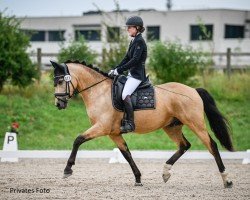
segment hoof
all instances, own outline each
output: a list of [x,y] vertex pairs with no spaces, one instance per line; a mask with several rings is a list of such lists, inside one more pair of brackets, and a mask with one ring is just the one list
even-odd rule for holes
[[63,179],[65,179],[72,175],[73,174],[64,174],[63,177]]
[[64,179],[67,178],[73,174],[73,170],[72,169],[68,169],[66,170],[65,168],[63,177]]
[[142,185],[144,184],[140,183],[135,182],[134,186],[144,186]]
[[171,175],[169,172],[168,174],[164,174],[162,175],[164,183],[165,182],[166,183],[169,179]]
[[224,183],[224,187],[227,188],[232,188],[233,186],[233,182],[231,181],[227,181]]

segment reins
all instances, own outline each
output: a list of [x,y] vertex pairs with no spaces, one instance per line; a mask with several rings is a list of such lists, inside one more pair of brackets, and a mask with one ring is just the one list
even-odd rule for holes
[[79,89],[75,89],[76,93],[73,94],[76,95],[91,88],[106,80],[109,79],[108,77],[104,79],[86,88],[80,91],[77,90]]
[[176,94],[186,97],[192,100],[192,98],[190,98],[190,97],[176,92],[169,90],[166,89],[158,86],[153,86],[159,88],[166,91]]
[[[72,97],[85,91],[93,87],[110,78],[111,77],[107,77],[79,91],[77,88],[75,88],[71,80],[71,76],[69,72],[68,67],[64,62],[63,65],[65,68],[65,74],[63,75],[55,76],[54,79],[63,77],[65,82],[66,82],[66,92],[64,93],[56,93],[54,94],[57,99],[60,99],[57,97],[64,96],[62,97],[67,96],[66,100],[68,100],[72,98]],[[189,96],[185,95],[169,90],[166,89],[158,86],[154,86],[154,87],[159,88],[166,91],[183,96],[188,98],[192,100]],[[70,89],[70,84],[72,85],[73,91],[72,95],[71,96]],[[60,98],[61,101],[65,102],[65,100]]]
[[[164,88],[154,85],[154,87],[156,87],[169,92],[183,96],[184,96],[192,100],[189,96],[184,95],[170,90],[168,90]],[[131,77],[133,76],[127,75]]]

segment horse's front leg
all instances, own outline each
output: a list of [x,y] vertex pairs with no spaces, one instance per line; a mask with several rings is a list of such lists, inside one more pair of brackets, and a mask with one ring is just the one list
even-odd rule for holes
[[73,174],[72,165],[76,164],[75,163],[75,159],[76,159],[77,152],[81,144],[87,141],[91,140],[100,136],[101,136],[105,135],[103,129],[102,131],[101,126],[95,125],[93,126],[85,132],[77,137],[74,142],[73,144],[73,148],[70,156],[67,162],[67,164],[64,170],[64,174],[63,178],[66,178]]
[[141,174],[133,159],[131,154],[125,141],[121,135],[109,135],[112,140],[114,141],[121,152],[126,160],[127,160],[130,166],[131,167],[135,177],[135,186],[142,186],[141,179]]

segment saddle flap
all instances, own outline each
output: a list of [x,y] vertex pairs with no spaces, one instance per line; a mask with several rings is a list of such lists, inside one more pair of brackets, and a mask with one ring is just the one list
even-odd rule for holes
[[[131,95],[132,102],[134,110],[151,109],[155,109],[155,101],[154,88],[150,82],[148,78],[147,81],[137,88],[135,92]],[[127,79],[125,75],[115,76],[112,86],[111,93],[112,91],[111,97],[112,95],[112,103],[114,108],[120,111],[123,111],[123,109],[122,92]]]

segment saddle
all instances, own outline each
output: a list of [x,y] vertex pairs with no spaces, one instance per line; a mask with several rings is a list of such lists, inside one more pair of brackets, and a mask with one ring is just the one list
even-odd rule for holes
[[[154,88],[148,78],[147,79],[146,81],[141,83],[131,96],[131,98],[134,110],[136,111],[138,110],[155,109],[155,95]],[[122,92],[127,79],[125,75],[119,75],[114,78],[112,85],[112,91],[111,89],[112,95],[111,93],[113,107],[117,110],[122,112],[124,111],[123,106],[124,108],[122,97]]]

